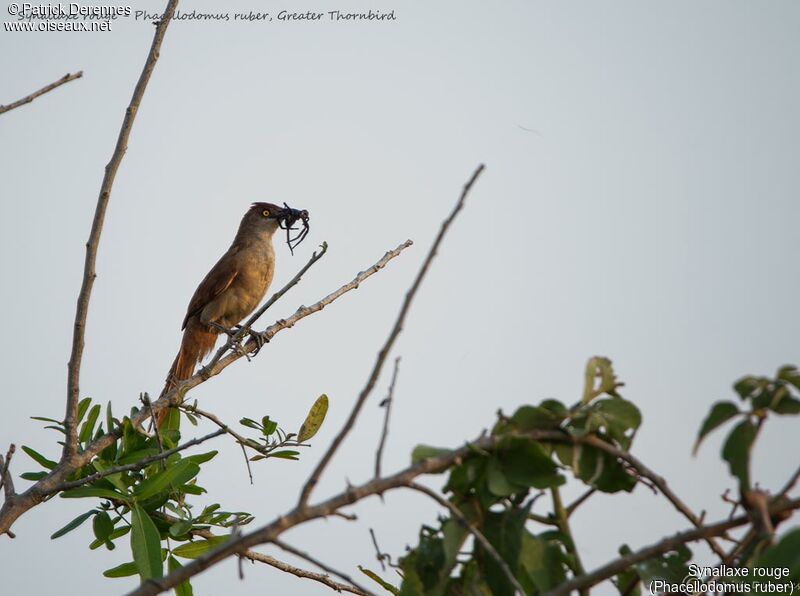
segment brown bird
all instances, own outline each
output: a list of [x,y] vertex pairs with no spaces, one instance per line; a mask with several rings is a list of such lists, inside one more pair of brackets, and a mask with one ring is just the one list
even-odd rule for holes
[[[292,251],[305,237],[308,231],[308,212],[263,202],[254,203],[244,216],[231,246],[204,278],[191,298],[182,326],[184,331],[179,351],[168,373],[162,395],[175,387],[178,381],[190,378],[196,366],[213,348],[220,333],[234,334],[233,327],[252,312],[265,296],[274,275],[275,257],[272,242],[273,235],[279,228],[287,231],[287,243]],[[165,407],[156,415],[156,426],[161,426],[169,411]],[[289,235],[296,221],[301,221],[304,228],[293,238]]]

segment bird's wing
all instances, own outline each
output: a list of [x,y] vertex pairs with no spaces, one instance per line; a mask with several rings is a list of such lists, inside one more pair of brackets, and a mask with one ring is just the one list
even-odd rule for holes
[[231,254],[227,253],[213,267],[201,282],[191,299],[182,326],[183,330],[186,326],[188,319],[198,313],[215,298],[229,288],[239,274],[238,264],[235,260],[230,258]]

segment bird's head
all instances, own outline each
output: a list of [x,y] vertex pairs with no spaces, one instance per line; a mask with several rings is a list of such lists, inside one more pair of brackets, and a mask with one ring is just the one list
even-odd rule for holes
[[[309,232],[309,214],[307,210],[300,210],[289,207],[286,203],[281,206],[265,202],[255,202],[245,215],[243,223],[247,222],[248,227],[271,234],[275,232],[278,228],[286,230],[286,240],[291,252],[300,244]],[[303,227],[293,238],[290,233],[296,229],[295,224],[300,221]]]

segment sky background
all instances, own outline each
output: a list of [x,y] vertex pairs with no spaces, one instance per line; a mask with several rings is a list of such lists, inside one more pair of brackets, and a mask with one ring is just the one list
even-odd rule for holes
[[[257,462],[251,487],[239,448],[222,437],[206,447],[222,451],[200,477],[209,498],[266,522],[295,503],[299,489],[348,413],[439,224],[477,164],[488,166],[430,271],[393,355],[403,358],[384,463],[386,472],[406,466],[416,443],[458,446],[492,424],[496,412],[551,397],[570,403],[579,399],[585,362],[591,355],[609,355],[644,419],[633,450],[693,508],[717,519],[729,511],[718,495],[733,485],[719,456],[721,433],[711,437],[695,459],[689,453],[698,426],[714,400],[733,398],[731,383],[745,373],[772,374],[783,363],[798,363],[800,128],[800,3],[786,1],[436,2],[337,1],[181,3],[182,11],[395,10],[397,21],[377,23],[175,22],[170,26],[114,186],[100,248],[80,392],[125,412],[144,390],[156,395],[177,349],[185,307],[198,282],[229,244],[250,201],[285,202],[311,212],[311,233],[294,257],[278,242],[275,289],[284,285],[324,239],[330,252],[269,314],[266,324],[326,295],[409,237],[417,244],[354,292],[277,337],[251,364],[241,361],[191,394],[227,422],[268,414],[293,431],[320,392],[332,399],[328,420],[300,462]],[[84,77],[0,118],[0,276],[4,279],[0,446],[27,444],[56,459],[56,436],[28,416],[63,417],[66,367],[86,241],[102,175],[151,41],[154,25],[131,18],[116,21],[107,33],[0,33],[0,103],[9,103],[71,71],[84,70]],[[89,525],[51,543],[49,535],[91,504],[55,499],[27,513],[14,525],[17,540],[0,539],[4,593],[42,593],[124,593],[136,579],[105,580],[100,571],[131,559],[128,549],[88,551]],[[401,556],[423,523],[434,523],[439,509],[421,495],[400,491],[355,506],[358,522],[330,519],[288,532],[285,541],[357,576],[356,563],[378,568],[367,529],[375,528],[382,550]],[[632,495],[596,496],[573,517],[576,539],[589,569],[612,559],[623,542],[636,549],[688,524],[664,499],[639,486]],[[389,374],[388,367],[356,427],[314,493],[318,500],[371,477]],[[328,594],[329,589],[261,565],[246,566],[242,583],[232,559],[194,579],[196,594]],[[787,420],[770,420],[755,450],[754,479],[776,490],[796,466],[800,436]],[[38,468],[20,451],[12,465],[16,474]],[[161,10],[161,3],[136,2],[132,9]]]

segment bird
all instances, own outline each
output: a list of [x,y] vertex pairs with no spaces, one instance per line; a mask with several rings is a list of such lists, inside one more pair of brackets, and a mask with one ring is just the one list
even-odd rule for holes
[[[179,350],[168,373],[161,396],[177,386],[178,382],[191,377],[197,364],[212,350],[220,333],[235,334],[233,327],[254,311],[265,295],[272,281],[275,268],[275,254],[271,240],[278,229],[286,229],[286,240],[291,252],[304,239],[309,229],[309,211],[293,209],[284,203],[283,207],[268,202],[256,202],[245,212],[231,246],[202,280],[190,300],[182,325],[183,334]],[[168,414],[168,408],[163,408],[156,415],[156,428],[161,427]],[[297,221],[302,221],[303,229],[293,239],[290,232]]]

